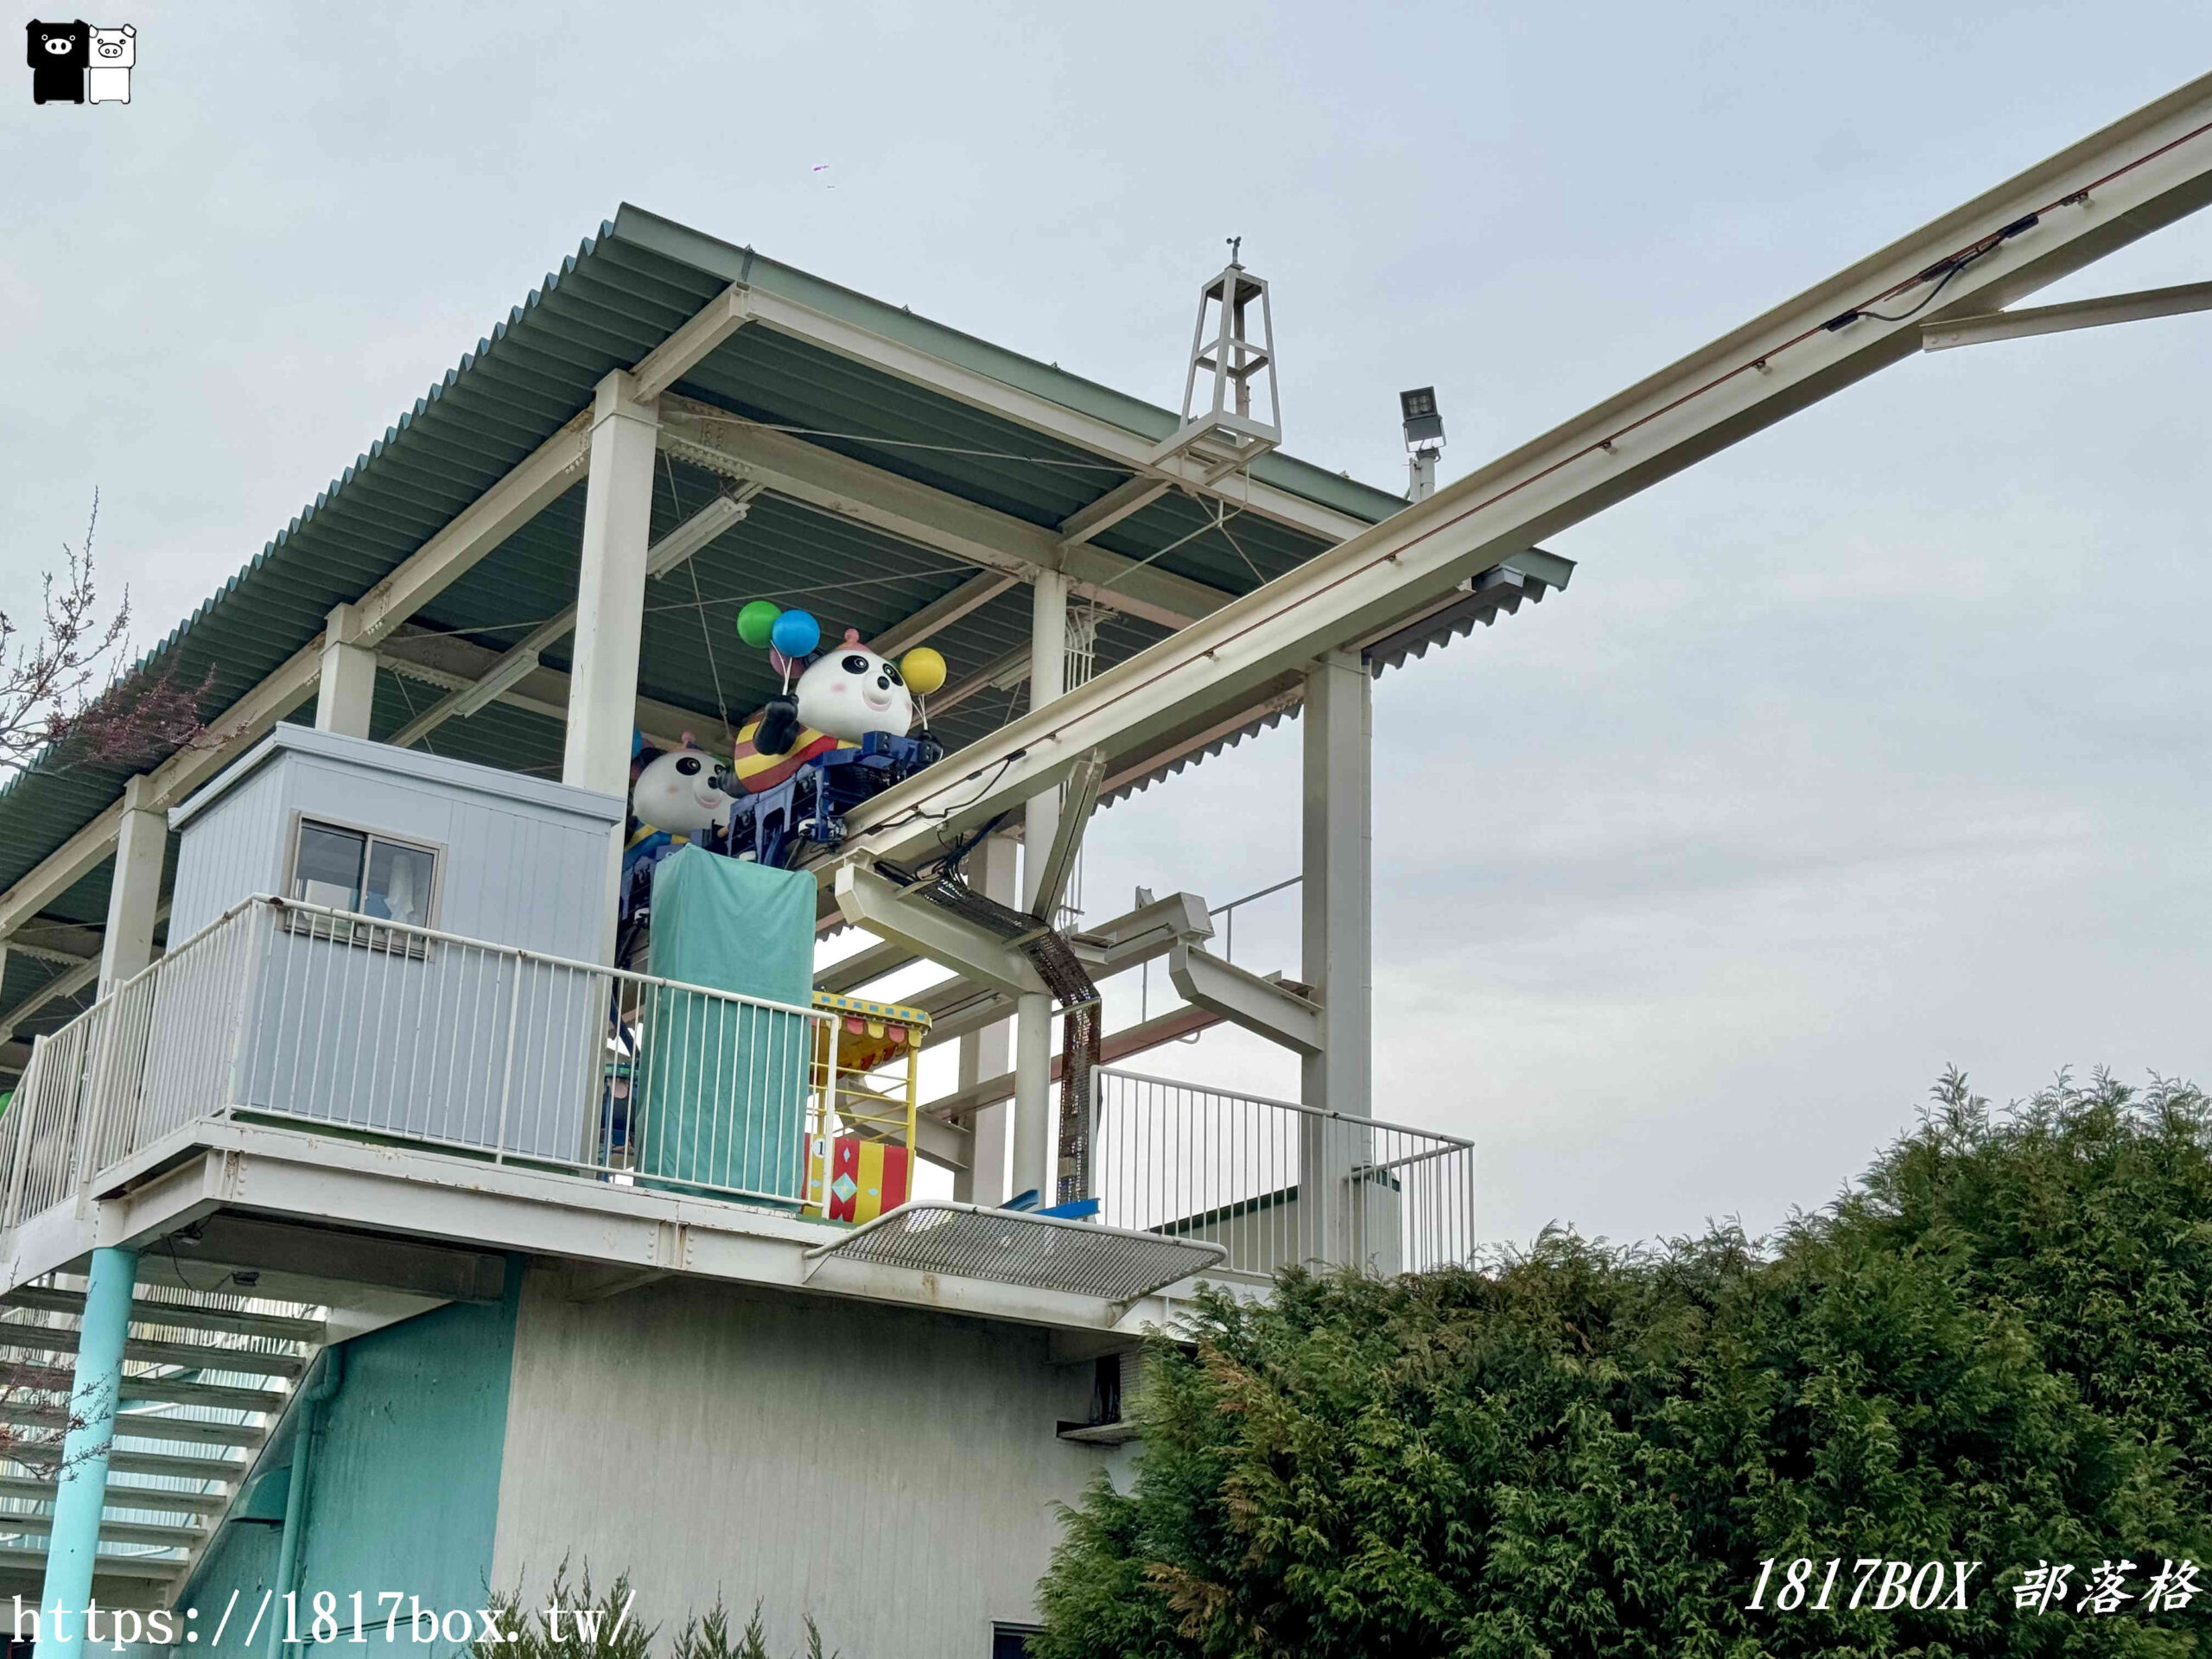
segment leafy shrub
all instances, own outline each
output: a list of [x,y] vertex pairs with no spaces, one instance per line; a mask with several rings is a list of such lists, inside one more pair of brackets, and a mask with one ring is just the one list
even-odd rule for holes
[[[1137,1411],[1146,1439],[1131,1491],[1099,1478],[1074,1510],[1041,1594],[1048,1628],[1032,1645],[1042,1659],[1169,1659],[1169,1656],[1455,1656],[1455,1659],[1788,1655],[2201,1654],[2212,1586],[2183,1612],[2016,1612],[2009,1586],[2039,1561],[2139,1561],[2137,1590],[2164,1559],[2212,1559],[2212,1128],[2197,1090],[2162,1083],[2139,1096],[2101,1076],[1996,1116],[1953,1072],[1923,1122],[1835,1205],[1758,1245],[1728,1227],[1654,1249],[1618,1249],[1559,1230],[1481,1268],[1383,1281],[1288,1273],[1268,1304],[1205,1299],[1194,1352],[1162,1344]],[[1967,1611],[1752,1611],[1745,1606],[1762,1560],[1862,1558],[1982,1561]]]

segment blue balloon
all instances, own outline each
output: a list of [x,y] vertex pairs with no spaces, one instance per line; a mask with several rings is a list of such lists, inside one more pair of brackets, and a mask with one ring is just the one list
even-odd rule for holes
[[788,609],[777,618],[771,632],[772,644],[787,658],[798,658],[811,654],[820,641],[820,626],[816,619],[804,609]]

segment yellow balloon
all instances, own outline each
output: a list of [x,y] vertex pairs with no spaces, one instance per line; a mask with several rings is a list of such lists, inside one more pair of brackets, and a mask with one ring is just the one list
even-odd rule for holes
[[906,653],[899,662],[900,672],[910,690],[917,695],[925,696],[933,694],[943,686],[947,677],[947,664],[939,652],[926,646],[918,646]]

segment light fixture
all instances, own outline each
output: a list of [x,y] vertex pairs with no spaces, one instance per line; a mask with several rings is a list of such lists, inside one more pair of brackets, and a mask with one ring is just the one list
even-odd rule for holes
[[647,550],[645,574],[648,579],[658,579],[675,569],[747,515],[751,497],[761,492],[760,485],[743,486],[737,493],[721,496],[677,526]]
[[1433,386],[1407,390],[1400,393],[1403,433],[1408,456],[1409,499],[1418,502],[1434,492],[1435,460],[1446,445],[1445,431]]
[[464,689],[451,712],[454,718],[471,717],[539,667],[539,653],[526,646],[515,648],[502,655],[482,677]]

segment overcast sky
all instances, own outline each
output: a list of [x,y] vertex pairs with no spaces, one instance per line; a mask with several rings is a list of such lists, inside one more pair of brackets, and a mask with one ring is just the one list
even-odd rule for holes
[[[1273,289],[1289,448],[1394,490],[1404,482],[1394,393],[1434,382],[1449,429],[1448,480],[2207,67],[2212,18],[2201,3],[2031,6],[1821,3],[1249,9],[1241,29],[1189,5],[175,6],[134,1],[86,21],[138,29],[131,105],[33,107],[25,68],[0,106],[0,501],[9,528],[0,597],[17,604],[103,490],[101,554],[154,638],[230,575],[624,199],[1160,403],[1176,397],[1195,290],[1233,233]],[[1580,563],[1570,590],[1382,681],[1376,697],[1377,1111],[1478,1139],[1484,1233],[1521,1240],[1553,1218],[1621,1239],[1679,1232],[1732,1214],[1756,1230],[1827,1199],[1902,1128],[1947,1062],[1999,1097],[2028,1092],[2062,1066],[2212,1077],[2206,466],[2212,316],[1966,350],[1903,364],[1550,543]],[[1091,913],[1112,914],[1137,882],[1226,899],[1296,870],[1294,727],[1103,815],[1085,873]],[[2050,298],[2212,277],[2212,220],[2186,223],[2050,291]],[[1219,1033],[1147,1066],[1292,1094],[1294,1064]],[[1294,894],[1243,912],[1236,960],[1295,970]]]

